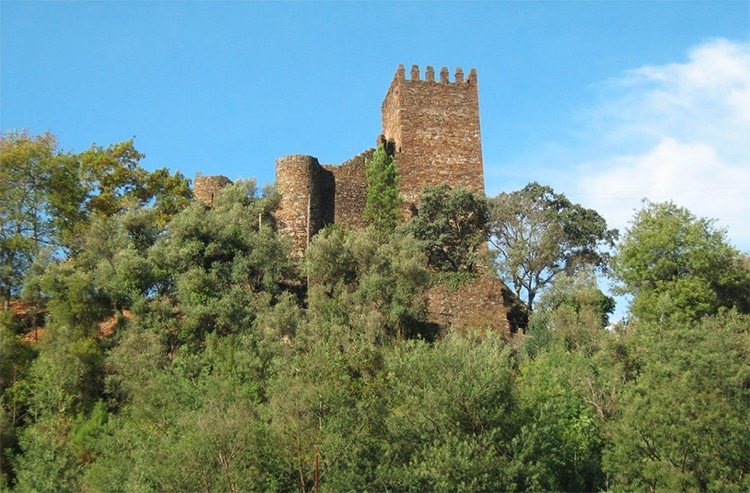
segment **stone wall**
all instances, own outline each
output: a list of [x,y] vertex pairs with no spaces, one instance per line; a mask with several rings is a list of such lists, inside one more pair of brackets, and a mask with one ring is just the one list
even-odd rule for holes
[[507,286],[497,277],[490,275],[482,275],[469,280],[454,290],[450,290],[445,284],[438,284],[428,291],[428,321],[436,324],[445,329],[461,331],[469,329],[498,332],[507,338],[524,330],[527,322],[527,316]]
[[279,224],[279,231],[290,236],[293,240],[297,253],[303,253],[310,238],[327,224],[333,221],[333,215],[335,192],[335,183],[331,172],[323,168],[315,157],[298,154],[278,158],[276,162],[276,184],[277,190],[281,195],[281,202],[276,216]]
[[335,188],[335,201],[333,215],[334,222],[350,228],[365,228],[366,224],[363,216],[367,197],[367,182],[365,161],[372,158],[375,149],[369,149],[339,165],[324,165],[324,169],[331,172],[334,178]]

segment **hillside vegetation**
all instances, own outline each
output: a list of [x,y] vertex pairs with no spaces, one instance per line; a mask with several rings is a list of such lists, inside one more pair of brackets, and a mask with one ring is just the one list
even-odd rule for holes
[[[277,233],[274,215],[279,199],[271,186],[260,190],[253,180],[238,180],[215,197],[212,209],[190,199],[189,181],[178,173],[143,170],[132,141],[76,154],[59,150],[52,135],[5,134],[0,151],[0,353],[0,435],[2,450],[1,491],[230,491],[459,491],[749,491],[750,485],[750,260],[728,244],[724,231],[672,203],[645,203],[619,240],[598,215],[537,184],[490,199],[445,187],[426,190],[416,217],[395,226],[388,217],[363,232],[328,227],[312,239],[304,259],[292,255],[291,239]],[[509,339],[489,331],[449,331],[427,322],[425,292],[436,282],[456,283],[492,266],[530,307],[528,328]],[[627,322],[609,323],[615,302],[597,287],[597,274],[608,274],[631,300]],[[491,238],[492,251],[476,247]]]

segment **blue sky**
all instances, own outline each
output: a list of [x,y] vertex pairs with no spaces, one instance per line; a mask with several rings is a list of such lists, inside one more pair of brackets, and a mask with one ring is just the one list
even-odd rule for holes
[[604,215],[612,227],[624,228],[643,197],[658,201],[671,199],[700,216],[716,218],[737,247],[750,252],[750,34],[750,1],[435,2],[225,2],[203,1],[18,2],[0,1],[0,128],[54,133],[63,149],[81,151],[93,144],[106,145],[135,137],[137,148],[147,155],[143,165],[151,169],[165,166],[193,178],[197,172],[273,182],[276,158],[293,153],[312,154],[325,163],[339,163],[373,145],[380,130],[380,105],[398,65],[477,68],[487,194],[516,190],[532,180],[546,184]]

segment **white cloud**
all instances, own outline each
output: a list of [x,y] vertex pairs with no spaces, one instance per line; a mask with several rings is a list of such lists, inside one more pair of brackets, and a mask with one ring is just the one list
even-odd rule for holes
[[656,201],[671,200],[690,209],[695,215],[717,219],[719,226],[727,227],[730,240],[741,249],[750,251],[750,146],[750,43],[737,43],[726,40],[714,40],[691,49],[688,62],[638,68],[607,84],[607,89],[614,92],[614,98],[591,114],[591,127],[597,130],[590,138],[600,146],[594,151],[600,158],[580,165],[576,196],[587,206],[595,208],[615,227],[624,228],[643,197]]

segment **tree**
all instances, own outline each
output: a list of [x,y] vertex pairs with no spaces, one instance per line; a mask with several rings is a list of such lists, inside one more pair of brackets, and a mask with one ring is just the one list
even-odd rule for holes
[[625,336],[637,349],[634,353],[636,371],[633,377],[623,380],[617,398],[618,411],[607,426],[606,435],[610,438],[604,452],[604,469],[620,491],[747,491],[750,486],[750,435],[747,430],[750,413],[750,332],[750,317],[723,309],[719,314],[705,317],[699,322],[684,322],[673,320],[650,322],[634,321],[634,330]]
[[[69,166],[70,162],[58,152],[56,139],[50,134],[31,137],[23,133],[6,133],[0,139],[0,288],[5,299],[19,295],[25,273],[43,248],[56,245],[55,230],[55,221],[71,222],[73,214],[65,214],[72,206],[66,206],[67,210],[62,209],[64,203],[80,201],[82,197],[78,191],[62,190],[63,186],[75,181],[75,171]],[[62,200],[55,200],[61,207],[55,207],[53,190]]]
[[554,339],[561,342],[569,350],[585,350],[588,354],[598,350],[603,330],[609,323],[609,316],[614,310],[616,301],[599,290],[594,270],[584,270],[571,277],[562,272],[556,279],[540,296],[534,312],[531,317],[526,333],[528,337],[524,341],[522,354],[532,356],[538,352],[540,348],[548,344]]
[[672,316],[689,320],[716,313],[720,307],[735,308],[745,313],[750,312],[750,271],[743,265],[744,257],[727,242],[725,230],[716,228],[713,220],[698,218],[686,209],[671,202],[655,203],[645,201],[644,206],[635,216],[622,241],[618,244],[613,261],[614,276],[619,282],[619,293],[632,295],[631,312],[635,317],[653,321]]
[[495,251],[498,272],[503,280],[511,284],[519,299],[524,292],[528,310],[532,310],[537,295],[562,272],[572,275],[584,268],[591,266],[601,269],[607,268],[608,256],[602,249],[613,246],[618,234],[617,230],[607,229],[605,220],[595,211],[570,202],[563,194],[556,194],[552,188],[533,182],[518,191],[501,194],[490,200],[490,242]]
[[32,137],[25,133],[9,132],[0,137],[0,294],[6,298],[18,296],[25,276],[35,259],[46,249],[54,252],[59,256],[70,256],[82,248],[86,230],[94,217],[120,214],[133,207],[152,206],[157,212],[159,226],[163,227],[170,218],[189,203],[192,196],[187,179],[178,172],[173,174],[164,168],[150,173],[139,165],[144,155],[136,150],[132,139],[106,147],[95,146],[78,154],[59,150],[56,138],[48,133]]
[[401,343],[387,353],[383,378],[388,385],[385,395],[389,408],[381,438],[383,450],[378,458],[378,476],[371,487],[376,491],[510,491],[518,489],[509,470],[511,444],[517,432],[517,401],[514,390],[513,363],[510,346],[494,333],[477,339],[453,335],[432,345],[420,340]]
[[598,285],[595,273],[591,270],[582,270],[572,276],[561,274],[551,286],[541,296],[537,307],[540,311],[549,312],[566,312],[575,320],[590,319],[590,325],[604,329],[609,323],[609,315],[615,310],[615,300],[602,292]]
[[259,308],[266,306],[285,289],[283,283],[293,276],[293,259],[289,254],[290,239],[277,234],[273,218],[279,200],[271,189],[264,190],[261,197],[254,180],[239,180],[219,192],[211,209],[196,201],[176,216],[168,225],[167,232],[149,251],[149,259],[156,266],[155,290],[168,298],[183,317],[179,326],[178,336],[183,342],[201,344],[206,334],[215,331],[226,334],[249,329]]
[[367,182],[367,196],[364,214],[364,218],[378,230],[382,233],[391,233],[400,221],[403,215],[402,209],[403,201],[399,194],[398,186],[401,180],[394,157],[386,152],[385,148],[381,143],[374,153],[372,159],[365,159]]
[[484,197],[464,188],[451,188],[448,184],[435,187],[426,187],[420,196],[415,216],[402,228],[406,232],[412,234],[423,243],[430,265],[437,270],[453,272],[477,272],[482,265],[483,253],[483,246],[487,240],[488,214],[487,202]]
[[602,470],[601,455],[604,442],[596,409],[581,390],[581,382],[586,381],[594,385],[597,369],[593,367],[592,360],[582,352],[569,352],[560,344],[553,344],[549,349],[533,359],[527,359],[521,362],[517,379],[518,411],[517,420],[521,423],[518,435],[513,441],[513,470],[517,473],[516,491],[600,491],[606,487]]
[[417,335],[422,328],[421,322],[424,318],[425,305],[422,295],[427,288],[430,280],[425,257],[420,245],[412,236],[394,234],[385,238],[378,232],[371,229],[355,232],[330,227],[316,236],[306,252],[307,271],[310,283],[309,298],[309,312],[312,322],[327,325],[340,324],[373,342],[378,341],[383,342],[398,338]]

